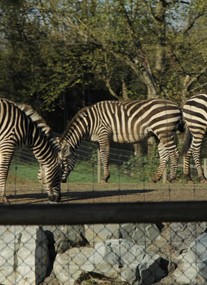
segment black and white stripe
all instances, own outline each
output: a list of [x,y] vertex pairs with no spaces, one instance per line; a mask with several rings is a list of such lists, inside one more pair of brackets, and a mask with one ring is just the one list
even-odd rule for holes
[[205,135],[207,131],[207,94],[199,94],[194,96],[187,100],[183,107],[183,117],[185,122],[186,128],[186,134],[184,144],[184,174],[189,181],[191,180],[190,161],[192,155],[197,170],[198,176],[202,182],[207,182],[201,165],[201,161],[200,156],[202,143]]
[[[104,181],[107,182],[110,176],[109,169],[109,155],[110,141],[121,143],[136,143],[152,135],[157,137],[159,141],[158,149],[160,157],[160,164],[153,181],[157,182],[161,177],[169,157],[171,161],[170,175],[169,180],[175,179],[177,167],[178,153],[175,143],[175,134],[179,127],[181,122],[181,111],[176,104],[170,101],[161,99],[150,99],[152,100],[119,102],[117,101],[103,101],[81,110],[77,114],[68,125],[60,141],[62,148],[63,166],[63,178],[66,180],[73,168],[75,163],[74,152],[83,137],[87,137],[92,141],[98,141],[100,148],[100,155],[104,171]],[[69,158],[66,162],[66,157]]]
[[31,148],[34,155],[40,164],[42,173],[41,175],[44,188],[48,193],[48,200],[54,202],[59,201],[60,197],[61,167],[59,156],[59,146],[53,138],[51,131],[45,122],[30,106],[23,104],[17,104],[2,98],[0,100],[0,200],[7,202],[6,193],[6,181],[8,174],[9,168],[15,149],[25,146]]

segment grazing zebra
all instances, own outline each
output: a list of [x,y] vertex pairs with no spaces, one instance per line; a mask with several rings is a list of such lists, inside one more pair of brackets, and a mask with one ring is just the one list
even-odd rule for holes
[[15,149],[25,146],[29,147],[40,164],[41,168],[41,174],[43,186],[48,194],[48,198],[50,202],[56,202],[60,200],[60,191],[61,173],[62,169],[59,156],[60,146],[53,137],[50,129],[45,122],[30,106],[23,104],[15,104],[15,103],[2,98],[0,98],[0,158],[1,156],[0,165],[0,199],[3,203],[7,203],[8,201],[6,197],[6,181],[10,165]]
[[162,175],[169,157],[171,161],[170,176],[169,181],[175,180],[178,158],[178,152],[174,141],[176,132],[182,124],[181,115],[181,111],[176,104],[170,101],[161,99],[149,99],[151,100],[138,101],[138,100],[125,102],[113,101],[103,101],[95,104],[90,107],[86,107],[79,111],[66,128],[60,140],[62,150],[63,168],[62,181],[67,179],[67,177],[74,167],[75,161],[75,150],[83,138],[88,138],[92,141],[98,141],[100,149],[100,156],[104,171],[104,181],[107,182],[110,176],[109,169],[109,156],[110,140],[119,143],[136,143],[152,135],[159,139],[158,151],[160,156],[160,164],[153,180],[155,182],[159,181]]
[[207,181],[204,175],[204,173],[201,165],[200,158],[201,146],[205,135],[207,131],[207,94],[199,94],[194,96],[187,100],[183,107],[183,117],[185,122],[186,128],[186,134],[184,144],[184,174],[189,182],[191,181],[190,168],[190,159],[192,155],[197,170],[198,176],[203,183]]

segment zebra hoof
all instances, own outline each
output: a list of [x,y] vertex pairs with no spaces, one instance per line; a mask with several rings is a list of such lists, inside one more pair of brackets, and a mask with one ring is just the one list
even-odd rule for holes
[[158,177],[155,177],[150,180],[154,183],[156,183],[160,180],[156,178]]
[[11,204],[10,203],[6,196],[3,196],[2,198],[1,196],[0,203],[7,205]]
[[49,199],[48,203],[52,205],[57,204],[59,203],[55,201],[50,201]]
[[103,184],[108,182],[108,180],[103,179],[102,178],[100,182],[103,183]]
[[176,178],[170,178],[166,180],[168,181],[167,182],[171,183],[175,182]]
[[207,179],[202,179],[201,178],[200,183],[205,184],[207,183]]
[[61,197],[59,194],[58,196],[53,194],[54,195],[50,195],[48,198],[48,202],[51,204],[57,204],[59,201],[60,203]]

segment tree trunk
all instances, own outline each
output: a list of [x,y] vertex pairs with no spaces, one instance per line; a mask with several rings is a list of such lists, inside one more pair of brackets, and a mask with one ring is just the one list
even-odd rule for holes
[[125,100],[129,100],[128,93],[125,81],[124,80],[123,78],[122,80],[122,99]]

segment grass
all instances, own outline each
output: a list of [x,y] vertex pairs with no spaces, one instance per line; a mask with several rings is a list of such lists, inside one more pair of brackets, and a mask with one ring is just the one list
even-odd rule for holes
[[37,162],[32,162],[28,163],[24,162],[15,162],[11,164],[8,177],[8,181],[15,181],[19,183],[22,182],[20,183],[36,182],[37,180],[38,169],[39,167]]
[[[121,165],[110,164],[110,171],[111,175],[110,179],[110,183],[144,183],[150,182],[153,175],[156,170],[157,164],[152,162],[146,163],[141,163],[130,165],[127,168]],[[38,182],[37,177],[39,167],[37,161],[34,160],[27,163],[24,161],[16,161],[12,162],[10,169],[8,178],[8,182],[15,183],[13,182],[22,183],[34,183]],[[90,161],[82,161],[78,160],[73,171],[71,173],[68,179],[69,183],[95,183],[98,181],[97,168],[97,164]],[[103,178],[103,172],[102,175]]]
[[[37,182],[38,166],[38,162],[32,162],[28,163],[24,162],[13,162],[10,167],[8,181],[12,181],[12,183],[15,181],[24,183],[33,182]],[[75,183],[90,183],[97,182],[97,165],[88,161],[78,161],[75,166],[74,170],[73,170],[68,178],[70,182]],[[131,183],[144,182],[147,178],[142,168],[142,173],[140,173],[139,169],[131,176],[126,174],[122,168],[123,167],[112,164],[110,166],[110,171],[111,175],[110,180],[111,183]]]
[[[146,167],[138,168],[131,174],[127,174],[124,170],[122,166],[119,166],[112,164],[110,166],[110,174],[111,172],[110,181],[112,183],[135,183],[149,181],[149,176],[145,172],[149,172],[149,168],[147,171]],[[89,162],[85,162],[81,161],[83,162],[77,162],[75,167],[73,171],[71,173],[69,177],[69,181],[73,183],[84,182],[86,183],[97,182],[98,179],[97,174],[97,165]],[[103,177],[103,172],[102,175]]]

